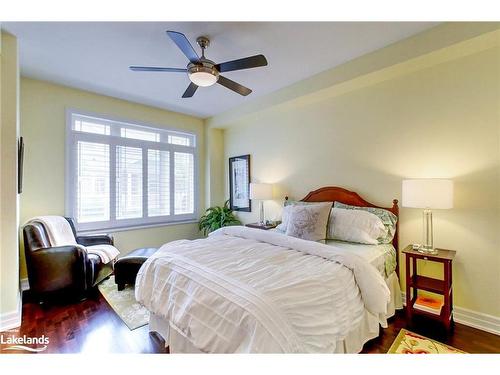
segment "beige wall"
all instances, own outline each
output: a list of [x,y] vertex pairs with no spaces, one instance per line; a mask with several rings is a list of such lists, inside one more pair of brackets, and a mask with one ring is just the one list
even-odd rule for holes
[[10,327],[18,323],[19,281],[18,206],[17,183],[17,139],[19,131],[18,112],[19,76],[18,54],[17,41],[15,37],[2,31],[1,36],[0,75],[0,149],[1,153],[0,164],[0,285],[0,328]]
[[205,130],[206,138],[206,157],[205,161],[206,179],[206,185],[205,189],[206,197],[205,201],[207,208],[213,206],[224,204],[224,146],[223,129],[208,128]]
[[[21,197],[21,207],[20,218],[22,223],[34,216],[55,214],[60,215],[64,214],[65,178],[65,110],[70,108],[163,126],[196,132],[199,146],[200,184],[199,194],[200,212],[204,209],[205,164],[204,135],[203,120],[193,117],[75,89],[22,77],[21,82],[21,135],[24,136],[26,147],[25,153],[24,188]],[[196,224],[185,224],[113,233],[116,246],[124,253],[139,247],[160,245],[171,240],[183,238],[196,238],[199,234]],[[26,277],[23,252],[22,255],[21,278]]]
[[[309,191],[323,186],[334,185],[354,190],[373,203],[389,206],[394,198],[401,198],[401,180],[408,177],[441,177],[454,179],[456,192],[454,209],[435,211],[434,216],[435,246],[458,250],[454,265],[455,305],[500,318],[500,151],[500,121],[499,117],[500,93],[500,48],[475,43],[455,46],[392,68],[348,80],[330,88],[294,98],[241,116],[229,115],[220,116],[224,121],[225,161],[228,157],[249,153],[252,158],[252,180],[277,184],[277,198],[287,194],[299,200]],[[421,241],[421,210],[403,208],[401,212],[400,245]],[[278,201],[266,203],[268,218],[279,216],[280,206]],[[253,213],[239,215],[244,222],[256,221],[258,213],[255,205]],[[424,272],[435,274],[432,264],[424,264]],[[297,91],[306,91],[305,84],[297,85]],[[217,126],[218,119],[211,119],[210,125]]]

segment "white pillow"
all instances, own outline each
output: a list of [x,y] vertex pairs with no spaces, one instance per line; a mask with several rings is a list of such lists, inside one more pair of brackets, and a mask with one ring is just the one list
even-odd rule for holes
[[283,207],[281,223],[276,227],[277,230],[282,232],[285,233],[287,229],[289,219],[292,206],[293,205],[288,205]]
[[326,238],[326,233],[329,216],[332,204],[333,203],[320,203],[316,204],[291,206],[286,233],[287,235],[307,240],[316,241],[322,240]]
[[329,239],[333,239],[366,244],[378,244],[377,239],[381,236],[387,234],[387,230],[382,221],[378,216],[369,212],[361,210],[353,210],[337,208],[332,208],[330,216],[327,235]]
[[275,229],[283,233],[286,233],[289,219],[291,213],[292,207],[296,206],[313,205],[328,203],[330,205],[334,203],[326,202],[312,202],[292,201],[288,201],[285,205],[282,211],[282,217],[281,222]]

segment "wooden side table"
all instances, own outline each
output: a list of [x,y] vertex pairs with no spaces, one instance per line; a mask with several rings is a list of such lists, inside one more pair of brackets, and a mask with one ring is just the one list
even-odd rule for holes
[[272,224],[262,225],[259,223],[251,223],[244,225],[247,227],[258,229],[267,230],[275,228],[277,226],[276,224]]
[[[438,254],[426,254],[413,249],[411,244],[402,251],[406,256],[406,312],[408,323],[410,325],[414,314],[418,314],[441,321],[446,329],[449,330],[453,322],[453,302],[452,279],[452,262],[457,252],[453,250],[438,249]],[[420,310],[414,308],[413,305],[417,297],[418,290],[423,290],[438,294],[443,295],[444,303],[441,309],[441,314],[439,315]],[[442,263],[444,272],[444,280],[418,275],[417,262],[418,259]]]

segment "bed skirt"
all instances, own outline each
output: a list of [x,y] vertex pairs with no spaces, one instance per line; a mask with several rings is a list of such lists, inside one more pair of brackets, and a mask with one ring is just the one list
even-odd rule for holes
[[[387,328],[387,319],[395,315],[395,310],[402,309],[402,302],[401,293],[398,276],[394,272],[385,280],[391,292],[391,300],[388,305],[388,311],[386,316],[377,316],[369,312],[365,309],[363,318],[360,325],[351,331],[344,339],[337,342],[335,353],[359,353],[362,349],[364,344],[370,340],[378,337],[380,327]],[[177,327],[169,321],[151,312],[149,324],[149,331],[158,333],[165,340],[165,346],[168,346],[170,353],[203,353],[191,343],[190,339]]]

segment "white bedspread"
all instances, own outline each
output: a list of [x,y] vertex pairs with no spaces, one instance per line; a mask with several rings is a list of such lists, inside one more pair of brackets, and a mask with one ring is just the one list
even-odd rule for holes
[[335,344],[361,323],[365,309],[374,314],[385,314],[390,293],[384,280],[374,267],[361,258],[337,247],[298,239],[281,234],[243,227],[226,227],[212,233],[208,239],[176,241],[165,245],[141,267],[136,280],[136,299],[154,313],[169,321],[173,329],[179,330],[197,348],[204,352],[244,352],[248,353],[271,352],[305,353],[335,352]]

